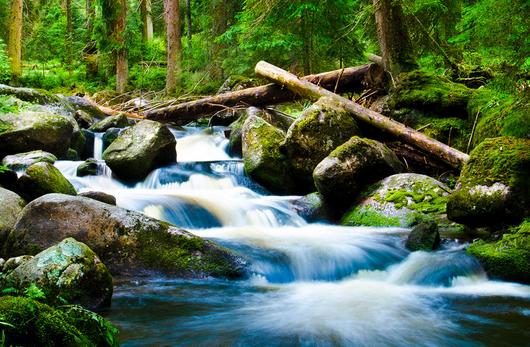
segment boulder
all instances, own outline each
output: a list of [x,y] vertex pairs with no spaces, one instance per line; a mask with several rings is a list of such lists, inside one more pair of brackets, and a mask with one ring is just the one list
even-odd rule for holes
[[55,114],[40,112],[28,112],[30,111],[17,114],[4,114],[0,120],[0,158],[7,155],[39,150],[47,151],[59,157],[64,156],[70,146],[72,137],[74,132],[73,119]]
[[368,185],[390,175],[398,173],[403,171],[403,166],[395,154],[384,145],[374,140],[366,139],[355,136],[345,143],[338,147],[333,151],[323,160],[318,164],[313,173],[314,182],[319,192],[323,197],[327,201],[333,205],[347,207],[356,197],[358,193]]
[[6,156],[2,161],[2,165],[16,171],[22,171],[34,164],[40,162],[45,162],[53,164],[57,161],[57,157],[50,153],[40,150],[33,151]]
[[10,190],[16,190],[16,183],[18,179],[18,176],[16,172],[2,165],[0,165],[0,187],[3,187]]
[[98,108],[96,104],[83,97],[75,96],[67,96],[62,99],[73,106],[72,107],[78,111],[82,111],[86,114],[92,119],[102,119],[108,116],[102,111]]
[[91,248],[109,268],[113,274],[128,275],[139,275],[146,272],[155,272],[184,277],[204,277],[208,276],[234,278],[243,276],[245,272],[242,260],[226,250],[209,241],[204,240],[169,224],[143,215],[91,199],[58,194],[50,194],[35,200],[26,206],[8,239],[4,252],[7,256],[15,256],[23,254],[35,254],[69,237],[73,237]]
[[478,259],[490,277],[508,281],[512,281],[530,284],[530,219],[528,219],[520,225],[511,229],[497,241],[489,241],[480,240],[475,242],[467,248],[467,252]]
[[417,220],[430,219],[434,220],[444,227],[449,227],[450,223],[447,219],[445,214],[448,194],[452,191],[446,186],[433,178],[424,175],[407,173],[393,175],[384,179],[369,187],[360,194],[360,198],[355,204],[342,218],[342,225],[355,226],[361,225],[368,226],[390,226],[411,227]]
[[105,132],[102,138],[103,142],[103,148],[105,149],[109,147],[120,134],[123,130],[119,128],[110,128],[105,131]]
[[98,168],[99,166],[98,161],[92,158],[89,158],[77,167],[76,174],[78,177],[82,177],[92,175],[97,175],[98,173]]
[[26,203],[22,198],[15,193],[5,189],[0,188],[0,249],[3,244],[9,233],[12,229]]
[[430,251],[434,250],[439,247],[440,243],[440,235],[438,229],[438,225],[433,221],[423,221],[414,226],[406,241],[406,246],[408,250],[415,251]]
[[33,258],[23,262],[12,270],[4,273],[0,280],[0,286],[4,288],[14,288],[21,292],[25,291],[31,286],[36,286],[42,291],[48,303],[59,304],[61,300],[65,300],[69,303],[79,304],[85,307],[94,309],[110,305],[113,289],[112,278],[107,268],[90,248],[72,238],[67,238],[61,242],[37,254]]
[[84,197],[90,198],[110,205],[116,206],[116,199],[113,195],[107,194],[103,192],[98,192],[90,191],[88,192],[84,192],[79,194],[79,196]]
[[447,214],[450,219],[456,222],[476,227],[497,225],[503,223],[509,223],[516,224],[521,222],[525,216],[530,216],[530,181],[528,177],[530,173],[530,140],[507,137],[499,137],[485,140],[471,152],[469,161],[464,165],[455,190],[449,197],[447,205]]
[[82,110],[77,110],[74,116],[75,121],[76,120],[80,127],[86,129],[90,127],[96,123],[96,121],[91,115],[86,112]]
[[39,162],[28,167],[18,180],[17,185],[17,192],[27,201],[33,200],[43,195],[51,193],[59,193],[71,195],[76,195],[77,193],[75,189],[72,185],[62,174],[57,168],[50,164],[45,162]]
[[0,309],[3,324],[2,328],[5,338],[5,346],[41,346],[45,347],[60,346],[68,347],[87,346],[112,347],[119,346],[118,330],[102,317],[81,307],[73,305],[60,306],[55,308],[32,299],[22,297],[0,296]]
[[123,131],[104,152],[103,157],[107,164],[118,177],[128,180],[140,180],[146,177],[149,172],[156,168],[172,163],[176,162],[176,139],[166,126],[158,122],[147,120],[143,120],[136,125]]
[[352,136],[359,135],[360,132],[356,122],[351,114],[330,98],[322,98],[317,102],[303,112],[301,116],[290,126],[284,141],[281,146],[280,151],[285,154],[292,168],[293,173],[297,178],[297,182],[303,191],[309,192],[314,191],[314,184],[312,175],[315,168],[321,161],[337,147],[350,139]]
[[292,193],[296,184],[290,174],[288,163],[284,155],[280,153],[279,148],[285,136],[284,132],[259,117],[253,116],[249,116],[245,122],[242,130],[243,146],[242,150],[244,163],[244,169],[247,175],[269,190],[276,193]]
[[104,132],[111,128],[124,128],[129,126],[128,120],[126,116],[121,114],[115,116],[111,116],[103,119],[90,127],[89,130],[96,132]]
[[67,104],[57,96],[50,93],[46,91],[30,88],[19,88],[8,86],[9,85],[0,84],[0,95],[10,95],[27,102],[44,105],[52,104],[60,104],[62,105]]
[[329,207],[322,198],[318,192],[315,192],[298,198],[292,202],[292,206],[299,216],[305,219],[308,223],[319,222],[327,222],[335,220],[335,217],[333,213],[334,209]]

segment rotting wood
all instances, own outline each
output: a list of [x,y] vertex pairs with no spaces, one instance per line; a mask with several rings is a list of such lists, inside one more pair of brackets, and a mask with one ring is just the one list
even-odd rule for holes
[[[235,91],[208,97],[201,99],[169,106],[152,110],[145,113],[145,118],[162,122],[171,122],[179,125],[183,125],[197,119],[209,114],[214,114],[227,108],[240,105],[247,106],[267,106],[297,99],[296,94],[276,84],[269,84],[267,85]],[[363,82],[372,64],[367,64],[362,66],[349,68],[303,77],[303,79],[321,86],[327,89],[333,90],[336,88],[337,92],[361,90],[364,89]]]
[[392,135],[403,142],[408,143],[424,151],[448,164],[452,167],[459,168],[469,159],[468,155],[438,141],[429,137],[424,134],[406,126],[381,114],[366,108],[356,103],[308,81],[302,80],[290,73],[265,61],[261,61],[256,66],[255,70],[257,74],[288,88],[288,89],[304,98],[315,101],[322,97],[328,97],[339,103],[347,110],[354,115],[356,119],[371,125]]

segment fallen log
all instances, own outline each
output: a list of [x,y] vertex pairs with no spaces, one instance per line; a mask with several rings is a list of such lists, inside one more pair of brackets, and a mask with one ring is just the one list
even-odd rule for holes
[[[212,115],[216,113],[238,105],[247,106],[266,106],[288,101],[295,100],[298,95],[274,83],[266,85],[217,95],[193,101],[178,104],[148,111],[144,116],[147,119],[163,122],[171,122],[182,125],[197,119],[205,115]],[[362,66],[342,69],[334,71],[303,77],[303,79],[327,89],[334,90],[337,92],[360,90],[364,89],[362,85],[366,75],[372,65],[368,64]]]
[[316,101],[321,97],[328,97],[339,103],[359,120],[375,127],[394,136],[398,139],[404,142],[412,145],[447,163],[452,167],[459,168],[469,159],[468,155],[429,137],[424,134],[369,109],[365,108],[358,104],[305,80],[301,80],[294,75],[265,61],[261,61],[256,66],[255,70],[257,74],[288,88],[288,89],[304,98]]

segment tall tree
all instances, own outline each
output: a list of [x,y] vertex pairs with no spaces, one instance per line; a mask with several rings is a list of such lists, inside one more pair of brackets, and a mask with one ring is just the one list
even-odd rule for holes
[[188,46],[191,51],[192,48],[192,17],[191,0],[186,0],[186,16],[187,32]]
[[180,21],[179,0],[164,0],[164,7],[167,30],[167,67],[166,90],[167,94],[173,93],[179,83],[181,76],[182,54],[181,32],[180,27]]
[[[213,23],[212,28],[212,35],[214,40],[226,32],[229,27],[233,22],[235,17],[238,2],[234,0],[213,0],[211,3],[212,19]],[[210,54],[210,74],[213,79],[223,79],[222,60],[221,54],[225,45],[214,41],[211,47]]]
[[97,45],[95,41],[92,36],[94,31],[95,9],[94,0],[86,0],[86,44],[83,50],[83,57],[86,63],[86,76],[88,79],[92,79],[96,77],[98,72],[98,66]]
[[152,13],[151,0],[141,0],[141,14],[143,26],[143,38],[145,42],[149,41],[153,39],[153,26]]
[[11,63],[12,81],[16,82],[22,73],[22,42],[23,20],[23,0],[12,0],[11,2],[9,30],[8,33],[8,53]]
[[66,56],[66,62],[68,70],[71,74],[72,69],[73,53],[72,54],[73,44],[73,29],[72,6],[72,0],[65,0],[65,10],[67,23],[66,28],[65,46]]
[[127,13],[127,0],[116,0],[115,7],[116,5],[116,17],[112,21],[113,34],[116,47],[116,88],[117,92],[122,93],[125,91],[128,80],[128,62],[125,36]]
[[400,73],[404,71],[408,71],[416,67],[413,52],[412,44],[405,24],[402,6],[400,0],[373,0],[378,38],[383,58],[384,68],[395,77]]

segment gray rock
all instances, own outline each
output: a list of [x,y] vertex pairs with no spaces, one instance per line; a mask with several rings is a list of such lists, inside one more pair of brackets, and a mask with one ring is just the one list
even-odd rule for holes
[[77,304],[90,308],[98,308],[110,305],[113,289],[112,278],[107,268],[90,248],[72,238],[68,238],[57,244],[24,261],[0,278],[1,286],[5,288],[10,287],[22,291],[32,285],[36,286],[43,291],[49,303],[58,303],[59,297],[70,303]]
[[88,192],[84,192],[79,194],[79,196],[84,197],[90,198],[110,205],[116,206],[116,199],[113,195],[107,194],[103,192],[96,192],[90,191]]
[[8,256],[16,256],[22,254],[34,254],[47,248],[68,237],[73,237],[84,243],[96,252],[114,274],[138,276],[146,272],[158,272],[181,277],[205,277],[209,276],[231,278],[240,277],[245,274],[244,262],[225,249],[166,223],[141,214],[106,204],[92,199],[58,194],[50,194],[35,200],[26,206],[8,239],[3,252]]
[[41,162],[45,162],[53,164],[57,161],[57,157],[50,153],[41,150],[31,151],[32,152],[20,153],[6,156],[2,161],[3,165],[13,170],[18,171],[24,170],[30,166],[36,163]]
[[333,205],[347,207],[353,202],[358,194],[368,185],[374,183],[383,178],[403,171],[403,167],[396,155],[384,145],[376,141],[368,139],[361,138],[354,136],[344,144],[338,147],[327,157],[318,164],[314,171],[313,176],[317,189],[324,199]]
[[129,126],[129,124],[128,120],[126,116],[122,114],[105,118],[92,126],[88,129],[94,132],[104,132],[109,129],[112,128],[124,128]]
[[406,244],[407,249],[414,251],[430,251],[434,250],[438,248],[440,244],[440,237],[437,224],[433,221],[424,221],[416,225],[412,230],[407,239]]
[[18,188],[17,192],[27,201],[33,200],[43,195],[53,193],[59,193],[71,195],[76,195],[77,193],[75,189],[72,185],[62,174],[59,170],[49,163],[43,162],[39,162],[28,167],[18,180],[17,185]]
[[97,160],[90,158],[89,158],[77,167],[76,174],[78,177],[82,177],[92,175],[97,175],[98,173],[98,169],[99,165]]
[[130,180],[140,180],[146,177],[149,172],[156,168],[172,163],[176,162],[176,139],[166,126],[161,123],[145,120],[132,127],[127,129],[122,133],[118,137],[103,153],[103,158],[114,174],[123,179]]
[[20,196],[15,193],[5,189],[0,188],[0,248],[10,232],[14,226],[22,210],[25,207],[26,203]]

